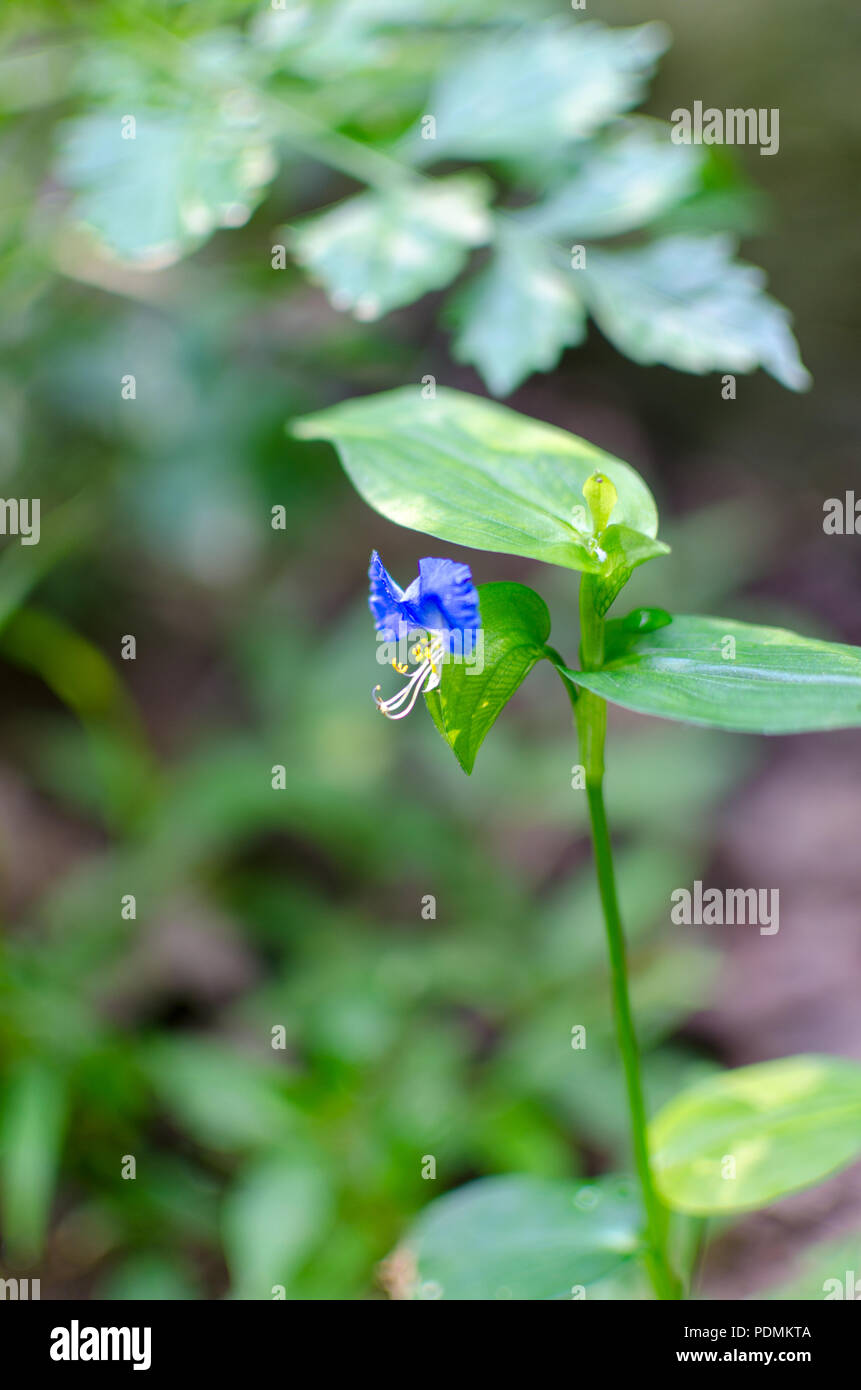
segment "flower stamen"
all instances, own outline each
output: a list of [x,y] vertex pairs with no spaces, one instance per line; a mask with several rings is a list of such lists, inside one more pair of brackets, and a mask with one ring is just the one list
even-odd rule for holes
[[[384,701],[378,694],[381,688],[378,684],[371,693],[379,711],[387,717],[393,719],[405,718],[413,709],[420,694],[436,688],[440,681],[439,667],[444,653],[444,646],[441,637],[434,633],[428,640],[417,644],[410,653],[413,660],[420,663],[405,686],[393,696]],[[392,666],[402,674],[406,674],[409,668],[393,661]]]

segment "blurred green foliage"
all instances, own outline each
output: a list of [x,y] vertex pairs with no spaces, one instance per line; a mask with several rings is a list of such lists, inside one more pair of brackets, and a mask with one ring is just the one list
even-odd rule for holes
[[[173,265],[222,228],[243,228],[281,180],[293,206],[270,251],[271,269],[286,271],[288,251],[326,291],[332,306],[366,323],[451,284],[479,247],[484,261],[446,300],[442,318],[455,329],[453,357],[476,367],[493,393],[508,394],[534,371],[553,368],[565,348],[583,342],[589,315],[619,349],[641,364],[661,362],[691,372],[766,370],[794,391],[810,384],[783,308],[764,293],[762,273],[733,262],[738,234],[750,228],[753,195],[727,160],[700,146],[673,144],[668,124],[629,114],[641,102],[670,35],[660,23],[617,29],[539,3],[527,16],[506,0],[332,1],[312,5],[285,0],[267,7],[225,6],[222,15],[169,4],[50,5],[8,22],[14,40],[6,64],[6,116],[23,116],[19,143],[39,140],[37,112],[63,113],[50,132],[50,196],[30,169],[30,149],[2,232],[9,248],[2,276],[24,304],[37,294],[52,261],[73,277],[117,287],[116,265],[151,271]],[[365,190],[343,197],[344,178]],[[645,245],[617,240],[645,231]],[[257,241],[258,271],[265,274],[264,251]]]
[[[50,885],[6,940],[2,1049],[7,1070],[2,1173],[7,1249],[25,1257],[51,1200],[50,1175],[63,1148],[61,1212],[83,1234],[71,1256],[66,1243],[57,1277],[91,1276],[103,1296],[219,1292],[224,1258],[237,1296],[264,1296],[279,1282],[295,1297],[359,1296],[372,1288],[373,1270],[427,1194],[420,1159],[434,1153],[445,1186],[478,1172],[526,1171],[555,1177],[590,1165],[596,1154],[625,1156],[625,1109],[612,1045],[601,929],[578,794],[570,789],[572,739],[560,734],[501,726],[483,755],[483,777],[469,785],[441,756],[432,727],[412,728],[409,751],[377,716],[354,674],[368,665],[366,614],[352,608],[316,642],[290,630],[290,612],[278,606],[239,617],[225,644],[247,717],[201,731],[186,714],[181,748],[157,771],[142,765],[138,743],[114,737],[103,778],[98,738],[56,713],[41,713],[27,771],[43,794],[88,825],[103,825],[110,838]],[[656,1104],[707,1064],[663,1040],[708,995],[709,953],[669,943],[658,930],[670,891],[700,863],[709,808],[743,770],[746,754],[690,729],[621,735],[611,781],[614,814],[629,846],[619,863],[623,898],[633,939],[635,999],[650,1046],[649,1082]],[[532,864],[523,835],[560,846],[561,866]],[[271,791],[269,769],[276,760],[290,769],[286,792]],[[208,983],[212,946],[227,964],[227,982]],[[665,781],[674,787],[673,811],[654,807],[652,793]],[[572,1063],[571,1028],[587,1027],[589,1049]],[[121,897],[133,891],[138,920],[121,920]],[[421,897],[436,896],[438,919],[422,921]],[[572,824],[581,837],[573,865],[564,850]],[[136,1181],[121,1180],[121,1158],[136,1156]],[[109,809],[118,802],[136,808],[116,826]],[[271,1049],[272,1028],[286,1028],[287,1050]]]
[[[640,35],[637,65],[613,66],[611,39],[594,37],[601,82],[567,134],[588,137],[555,164],[556,105],[492,109],[485,125],[443,113],[499,86],[497,65],[471,72],[460,56],[471,25],[510,28],[520,13],[490,0],[291,5],[281,13],[228,0],[201,5],[37,2],[4,7],[0,147],[7,193],[0,219],[2,474],[5,493],[42,497],[42,543],[27,550],[8,540],[0,558],[0,651],[4,672],[2,812],[5,934],[0,952],[0,1210],[3,1272],[39,1269],[46,1292],[106,1297],[236,1297],[355,1298],[380,1293],[375,1271],[430,1194],[482,1173],[584,1174],[625,1162],[625,1110],[609,1035],[607,983],[581,803],[569,780],[575,750],[563,701],[547,717],[539,676],[483,750],[481,776],[467,784],[427,721],[392,730],[368,698],[376,673],[361,580],[374,531],[325,452],[284,440],[284,419],[348,393],[422,378],[431,330],[424,304],[382,326],[372,311],[407,303],[464,263],[494,189],[512,204],[488,265],[452,301],[460,358],[487,365],[474,314],[498,316],[488,384],[501,392],[578,339],[581,311],[575,304],[545,318],[522,296],[537,271],[541,294],[561,283],[536,239],[566,226],[565,196],[594,197],[590,236],[654,227],[682,202],[692,235],[741,226],[749,200],[734,174],[715,162],[671,178],[647,121],[603,128],[638,102],[661,39]],[[709,996],[712,957],[665,932],[667,895],[702,866],[713,808],[746,771],[750,744],[632,722],[620,725],[609,787],[652,1103],[712,1066],[672,1035]],[[446,159],[483,165],[434,175],[432,188],[478,210],[468,237],[433,236],[427,275],[407,275],[389,305],[370,244],[355,267],[336,245],[374,239],[398,196],[381,171],[424,164],[414,133],[434,78]],[[715,508],[668,529],[667,540],[698,555],[696,605],[718,606],[766,564],[762,524]],[[124,177],[104,124],[136,111],[158,188]],[[616,198],[635,142],[653,150],[656,171],[634,220]],[[289,243],[357,319],[332,312],[288,256],[284,272],[270,264],[279,226],[297,219]],[[502,34],[513,82],[554,52],[537,5],[527,52]],[[561,647],[574,603],[556,576],[546,583]],[[590,1046],[572,1065],[571,1027],[586,1025]],[[119,659],[124,634],[137,636],[136,662]],[[424,1154],[437,1156],[437,1182],[421,1179]],[[271,507],[286,507],[287,532],[271,529]],[[285,791],[270,787],[275,764],[288,771]],[[436,896],[436,920],[421,918],[424,895]],[[124,375],[135,375],[136,399],[122,399]],[[125,1156],[136,1159],[135,1181],[121,1177]]]

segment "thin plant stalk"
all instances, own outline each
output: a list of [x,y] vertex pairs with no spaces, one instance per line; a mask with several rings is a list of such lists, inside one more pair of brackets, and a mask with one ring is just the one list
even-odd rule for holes
[[[607,940],[616,1035],[624,1071],[634,1157],[644,1208],[647,1240],[646,1263],[655,1294],[661,1300],[681,1298],[680,1284],[672,1269],[667,1250],[669,1215],[655,1189],[648,1152],[646,1111],[643,1092],[640,1055],[630,999],[625,938],[618,903],[611,843],[603,796],[604,748],[607,718],[607,702],[581,687],[574,702],[581,758],[584,769],[596,870]],[[580,584],[581,658],[584,670],[599,669],[604,659],[604,621],[596,605],[595,579],[586,573]]]

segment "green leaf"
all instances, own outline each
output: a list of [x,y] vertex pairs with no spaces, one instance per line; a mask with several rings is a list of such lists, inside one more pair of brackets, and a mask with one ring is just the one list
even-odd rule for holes
[[[672,1100],[653,1121],[650,1132],[650,1146],[656,1182],[665,1201],[675,1209],[698,1214],[724,1213],[760,1207],[817,1182],[861,1156],[861,1066],[844,1059],[813,1055],[787,1058],[725,1072],[708,1079]],[[733,1170],[726,1160],[734,1159],[735,1177],[723,1175]]]
[[856,1230],[837,1239],[810,1246],[803,1250],[800,1261],[788,1279],[784,1278],[778,1284],[756,1294],[757,1300],[778,1301],[801,1300],[810,1301],[857,1300],[861,1295],[861,1231]]
[[540,202],[516,214],[519,222],[537,236],[556,238],[591,238],[617,235],[648,224],[696,190],[705,159],[700,148],[671,144],[669,125],[636,118],[586,146],[575,173]]
[[631,576],[633,569],[649,559],[668,553],[668,547],[626,527],[615,525],[605,529],[599,536],[600,552],[603,558],[599,579],[595,587],[594,601],[599,614],[603,616]]
[[231,1293],[234,1298],[248,1300],[271,1300],[273,1286],[282,1285],[288,1288],[291,1280],[315,1245],[322,1239],[332,1214],[332,1194],[330,1181],[317,1156],[303,1153],[299,1156],[275,1153],[242,1171],[236,1186],[226,1199],[223,1218],[225,1252],[232,1279]]
[[113,1301],[168,1301],[173,1302],[199,1299],[202,1291],[188,1277],[182,1266],[180,1257],[148,1251],[137,1251],[126,1256],[118,1267],[111,1270],[98,1292],[98,1298]]
[[175,110],[135,109],[135,139],[123,138],[123,114],[104,112],[70,120],[62,128],[57,178],[76,194],[71,215],[91,228],[116,256],[145,268],[162,268],[206,240],[216,228],[243,226],[261,199],[276,170],[273,148],[255,123],[233,121],[223,106],[210,102]]
[[583,138],[640,101],[656,61],[668,45],[667,30],[658,23],[631,29],[611,29],[601,24],[557,19],[517,29],[487,42],[464,45],[465,57],[443,75],[426,108],[436,116],[437,136],[433,146],[433,156],[463,156],[480,159],[533,156],[544,147]]
[[[293,432],[300,438],[326,438],[336,445],[353,484],[371,506],[394,522],[459,545],[524,556],[598,574],[615,565],[630,549],[633,565],[667,550],[657,539],[657,510],[647,486],[632,468],[576,436],[475,396],[440,387],[426,400],[420,387],[407,387],[350,401],[293,422]],[[598,547],[590,531],[582,490],[588,477],[597,470],[609,476],[619,497],[612,520]]]
[[411,182],[390,190],[362,193],[298,224],[290,235],[290,244],[298,261],[323,284],[335,309],[352,311],[356,318],[367,322],[449,283],[462,269],[470,249],[488,240],[491,226],[486,204],[491,185],[482,175],[466,173],[435,181]]
[[556,365],[564,348],[581,343],[586,333],[586,310],[575,287],[574,276],[548,246],[528,236],[506,231],[498,235],[491,263],[457,292],[446,307],[449,319],[459,328],[453,346],[454,359],[476,366],[493,395],[507,396],[534,371],[549,371]]
[[280,1088],[284,1084],[278,1068],[212,1042],[191,1038],[170,1040],[165,1037],[152,1044],[142,1059],[160,1100],[170,1109],[179,1124],[200,1144],[220,1152],[263,1147],[291,1135],[297,1129],[297,1112]]
[[583,493],[591,516],[595,534],[600,537],[606,529],[619,498],[613,483],[600,473],[594,473],[584,484]]
[[586,266],[579,271],[582,292],[599,327],[618,349],[640,364],[660,363],[698,374],[719,370],[747,373],[761,366],[790,390],[805,390],[811,380],[799,357],[787,310],[764,293],[765,274],[757,268],[733,262],[733,239],[718,235],[709,237],[677,236],[661,239],[644,248],[611,252],[588,249]]
[[528,587],[516,583],[498,582],[479,586],[482,627],[475,662],[451,661],[444,664],[440,686],[426,696],[427,706],[441,734],[449,743],[465,772],[471,773],[479,747],[498,715],[537,661],[548,655],[544,647],[550,632],[550,616],[544,601]]
[[520,1176],[482,1178],[433,1202],[421,1214],[404,1242],[417,1262],[411,1296],[420,1299],[483,1300],[570,1300],[574,1286],[583,1286],[588,1296],[595,1285],[618,1276],[626,1265],[632,1264],[639,1248],[640,1211],[630,1185],[615,1177],[579,1186],[567,1182]]
[[565,671],[575,682],[607,700],[636,712],[739,732],[789,734],[861,725],[861,648],[806,638],[786,630],[709,617],[675,616],[669,624],[647,632],[626,631],[622,625],[608,624],[606,659],[602,670],[588,673]]
[[20,1063],[11,1074],[4,1090],[0,1131],[0,1193],[2,1197],[2,1224],[4,1239],[11,1257],[26,1262],[36,1258],[41,1250],[50,1213],[66,1121],[67,1099],[65,1079],[53,1068],[28,1059]]

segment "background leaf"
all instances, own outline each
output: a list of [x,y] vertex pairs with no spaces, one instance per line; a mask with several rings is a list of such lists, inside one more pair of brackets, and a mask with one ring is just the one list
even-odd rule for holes
[[563,257],[538,240],[512,230],[498,232],[490,264],[464,286],[448,303],[448,317],[459,328],[452,348],[456,360],[474,365],[494,395],[507,396],[534,371],[548,371],[556,364],[564,348],[581,343],[586,331],[586,309],[577,291],[572,272],[565,268]]
[[[605,237],[655,224],[667,231],[751,231],[750,204],[727,159],[670,141],[666,123],[624,116],[642,97],[669,35],[660,23],[619,30],[572,16],[532,16],[428,1],[421,6],[345,4],[260,14],[244,31],[224,24],[206,33],[156,28],[113,35],[105,50],[85,42],[73,83],[64,75],[62,100],[81,96],[82,113],[59,119],[53,177],[70,192],[68,219],[89,226],[114,256],[141,269],[159,269],[191,253],[218,229],[244,227],[276,175],[278,160],[303,179],[311,162],[312,203],[343,193],[315,187],[326,165],[369,189],[301,219],[279,235],[338,307],[367,322],[449,283],[463,267],[469,248],[490,239],[493,183],[478,167],[440,178],[415,177],[419,165],[464,158],[495,163],[515,211],[494,219],[501,243],[503,222],[532,236],[531,249],[501,248],[489,271],[450,308],[461,329],[460,360],[473,362],[496,394],[504,394],[532,370],[549,370],[564,347],[583,342],[582,297],[588,287],[605,332],[637,361],[662,361],[693,372],[706,349],[718,368],[748,371],[760,362],[795,390],[807,383],[783,309],[743,289],[734,266],[733,306],[717,333],[688,319],[682,341],[669,321],[675,274],[639,268],[636,275],[658,283],[629,292],[630,263],[604,263],[594,248],[595,276],[574,286],[553,271],[557,239]],[[68,235],[57,243],[50,214],[36,238],[24,222],[10,269],[26,294],[58,258],[64,274],[118,287],[117,268],[92,258],[85,240]],[[23,77],[31,55],[17,53],[12,64],[12,105],[41,104]],[[137,138],[124,140],[122,124],[133,113]],[[508,326],[515,311],[529,320],[519,335]],[[504,337],[496,354],[487,340],[498,325]],[[705,278],[724,279],[725,263]],[[21,216],[13,196],[12,224]]]
[[101,1291],[101,1297],[111,1301],[167,1301],[171,1302],[192,1300],[200,1296],[199,1290],[181,1267],[180,1262],[175,1259],[153,1252],[130,1257],[111,1273]]
[[372,320],[447,284],[461,270],[470,248],[485,242],[491,230],[486,205],[490,182],[478,174],[465,174],[435,181],[408,182],[391,190],[364,193],[340,203],[328,211],[299,223],[290,235],[290,243],[299,262],[324,285],[335,309],[350,309],[359,320]]
[[[861,725],[861,648],[812,639],[785,630],[718,618],[675,616],[669,625],[641,635],[612,627],[604,668],[595,672],[567,672],[576,682],[613,703],[641,713],[734,731],[772,734],[809,732]],[[726,639],[734,641],[734,657],[724,658],[723,651],[732,651]]]
[[534,591],[520,584],[500,582],[483,585],[479,587],[483,640],[483,671],[465,661],[444,663],[440,686],[426,696],[427,706],[440,732],[451,746],[465,772],[471,773],[479,747],[498,715],[537,661],[547,655],[544,646],[550,632],[550,616],[545,603]]
[[436,1200],[425,1209],[407,1237],[406,1245],[416,1258],[415,1296],[421,1299],[486,1300],[498,1299],[559,1300],[572,1298],[572,1286],[583,1285],[589,1294],[595,1285],[618,1274],[634,1258],[639,1246],[640,1211],[630,1185],[615,1177],[579,1186],[567,1182],[516,1176],[482,1179]]
[[589,248],[586,267],[580,271],[583,293],[600,328],[616,347],[641,365],[659,363],[700,374],[715,370],[747,373],[761,366],[790,390],[805,390],[811,380],[799,357],[787,310],[763,292],[765,275],[757,268],[732,262],[733,240],[718,234],[711,237],[671,236],[643,248],[611,252]]
[[250,1149],[282,1141],[297,1128],[296,1112],[283,1093],[283,1078],[275,1066],[235,1052],[213,1041],[185,1038],[172,1041],[163,1039],[152,1045],[144,1060],[157,1095],[199,1143],[217,1150]]
[[530,557],[571,568],[600,572],[603,564],[588,543],[582,487],[596,469],[610,477],[619,494],[610,531],[625,526],[648,541],[657,534],[657,511],[646,485],[632,468],[574,435],[463,392],[438,387],[434,399],[424,399],[419,388],[408,387],[345,402],[294,422],[292,431],[301,438],[326,438],[336,445],[353,484],[370,505],[394,522],[457,544]]
[[670,126],[635,117],[585,146],[574,173],[543,200],[517,214],[519,221],[536,235],[545,237],[584,238],[612,236],[645,226],[697,189],[704,160],[701,150],[693,146],[676,146],[670,142]]
[[272,1285],[280,1284],[288,1288],[293,1275],[322,1235],[331,1215],[331,1193],[329,1180],[318,1159],[305,1154],[275,1153],[255,1163],[241,1174],[237,1185],[226,1200],[223,1218],[224,1244],[232,1279],[232,1295],[239,1299],[272,1299]]
[[[650,1144],[655,1180],[666,1203],[682,1211],[703,1214],[739,1211],[764,1206],[780,1197],[821,1180],[861,1155],[861,1067],[851,1061],[821,1056],[795,1056],[717,1074],[672,1100],[652,1122]],[[722,1166],[726,1157],[734,1158],[736,1177],[723,1177]]]
[[758,1298],[766,1300],[793,1300],[818,1301],[839,1299],[857,1301],[860,1292],[856,1292],[856,1283],[861,1277],[861,1231],[856,1229],[853,1233],[814,1246],[806,1251],[799,1268],[777,1285],[757,1294]]
[[637,28],[609,30],[602,25],[553,19],[540,25],[518,27],[502,37],[490,39],[482,45],[470,44],[466,56],[441,78],[427,108],[437,116],[437,139],[431,149],[434,155],[481,158],[508,157],[583,138],[642,99],[645,83],[669,40],[665,27],[651,23]]
[[40,1253],[51,1206],[66,1117],[66,1082],[57,1070],[41,1062],[25,1060],[10,1075],[4,1090],[0,1134],[0,1190],[2,1194],[2,1223],[4,1243],[13,1258],[30,1262]]
[[276,171],[272,147],[254,123],[232,122],[217,104],[209,103],[171,111],[137,109],[135,139],[121,137],[125,109],[74,118],[63,127],[56,177],[75,193],[73,217],[90,227],[117,257],[143,265],[163,267],[198,245],[217,227],[239,227],[247,221]]

